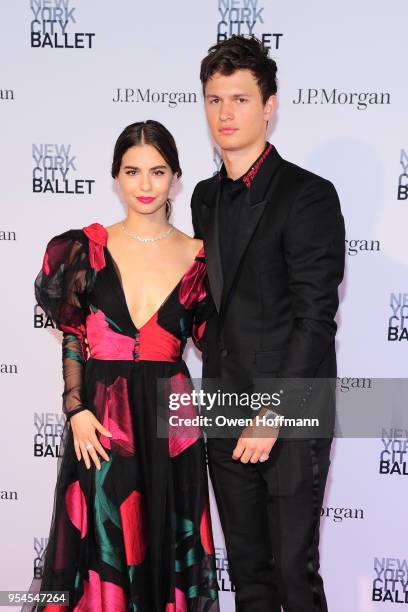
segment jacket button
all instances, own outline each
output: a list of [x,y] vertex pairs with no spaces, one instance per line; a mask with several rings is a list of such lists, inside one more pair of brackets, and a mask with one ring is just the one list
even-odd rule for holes
[[228,355],[228,350],[225,348],[223,348],[220,352],[221,356],[223,357],[227,357]]

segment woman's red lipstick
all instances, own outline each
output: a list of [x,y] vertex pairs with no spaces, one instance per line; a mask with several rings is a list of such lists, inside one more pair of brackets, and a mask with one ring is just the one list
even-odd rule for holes
[[157,198],[153,197],[141,196],[136,198],[142,203],[150,203],[152,202]]

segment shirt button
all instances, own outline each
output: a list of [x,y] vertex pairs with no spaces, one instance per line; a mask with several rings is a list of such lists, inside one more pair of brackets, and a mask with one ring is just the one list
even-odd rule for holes
[[221,356],[223,357],[227,357],[228,355],[228,350],[225,348],[223,348],[220,352]]

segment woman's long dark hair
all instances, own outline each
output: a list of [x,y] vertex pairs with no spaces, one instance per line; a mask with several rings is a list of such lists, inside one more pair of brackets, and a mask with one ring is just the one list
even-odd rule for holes
[[[122,158],[128,149],[134,146],[147,144],[155,147],[162,156],[173,172],[178,178],[182,176],[182,171],[180,167],[178,153],[175,141],[171,133],[159,122],[152,120],[148,120],[143,122],[137,122],[127,126],[120,135],[115,143],[111,173],[112,177],[116,178],[119,174]],[[166,218],[169,219],[171,212],[171,202],[169,198],[166,203]]]

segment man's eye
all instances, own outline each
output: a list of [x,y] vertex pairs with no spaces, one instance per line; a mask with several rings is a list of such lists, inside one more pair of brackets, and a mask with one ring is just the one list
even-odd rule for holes
[[134,170],[129,170],[125,173],[128,175],[133,176],[136,174],[136,171]]
[[238,98],[239,103],[243,103],[247,102],[247,99],[245,98]]
[[219,101],[219,99],[211,99],[210,102],[210,104],[217,104]]

